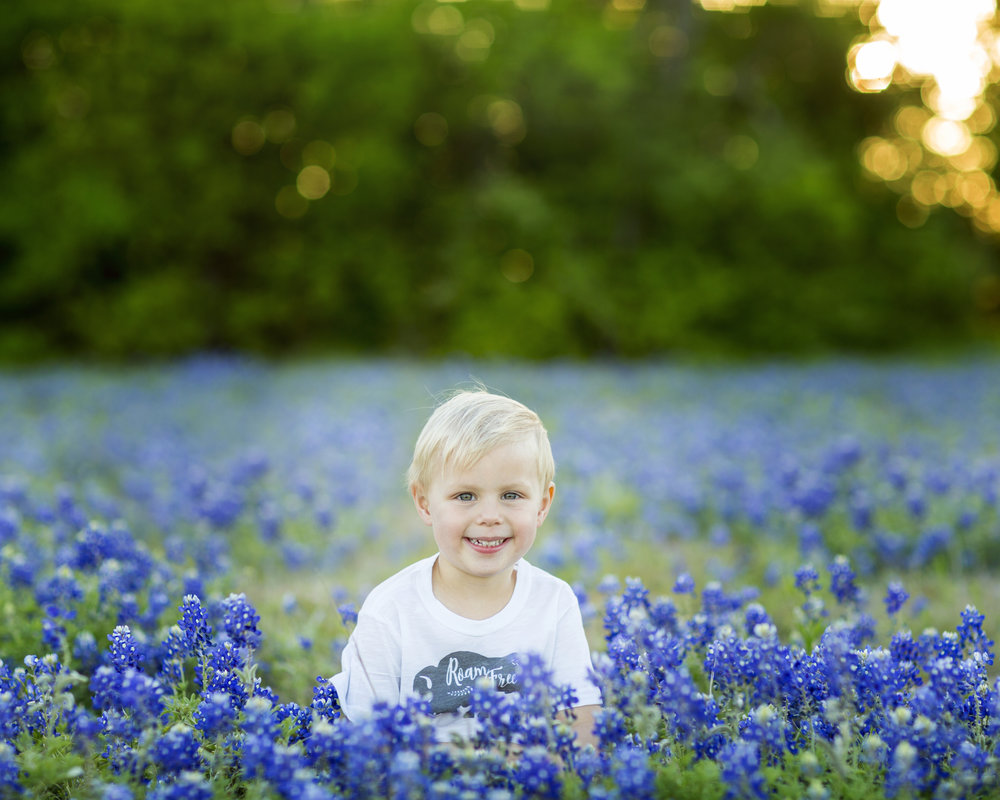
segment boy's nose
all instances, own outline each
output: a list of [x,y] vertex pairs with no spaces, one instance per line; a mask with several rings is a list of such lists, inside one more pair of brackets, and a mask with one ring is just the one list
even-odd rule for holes
[[485,508],[481,510],[478,520],[477,519],[478,524],[490,526],[499,524],[501,521],[499,513],[495,508]]

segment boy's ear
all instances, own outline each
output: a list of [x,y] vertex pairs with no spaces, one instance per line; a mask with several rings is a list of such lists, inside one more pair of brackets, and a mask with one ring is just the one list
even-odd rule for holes
[[538,512],[537,521],[537,525],[540,526],[547,516],[552,504],[555,488],[555,484],[551,481],[543,492],[541,505]]
[[412,498],[418,514],[427,525],[431,525],[432,523],[427,496],[422,486],[415,483],[410,488]]

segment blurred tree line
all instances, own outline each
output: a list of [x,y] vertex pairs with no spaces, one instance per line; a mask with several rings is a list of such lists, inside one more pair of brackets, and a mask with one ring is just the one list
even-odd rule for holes
[[954,214],[940,211],[914,230],[896,220],[894,195],[861,175],[855,145],[890,118],[895,98],[853,93],[844,80],[844,54],[861,29],[857,17],[821,18],[806,3],[728,14],[706,12],[689,0],[469,0],[465,2],[242,0],[39,0],[7,6],[0,22],[3,50],[0,140],[0,360],[25,361],[52,356],[131,357],[234,348],[266,353],[340,352],[512,354],[537,357],[596,354],[814,352],[964,343],[997,331],[997,308],[975,301],[975,286],[997,277],[996,247]]

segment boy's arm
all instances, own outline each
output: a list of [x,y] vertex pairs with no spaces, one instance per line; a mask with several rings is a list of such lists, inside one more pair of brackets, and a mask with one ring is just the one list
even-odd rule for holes
[[602,706],[594,704],[574,707],[568,712],[561,712],[572,719],[571,726],[575,734],[577,745],[582,748],[590,745],[597,749],[600,743],[594,732],[595,722],[595,714]]

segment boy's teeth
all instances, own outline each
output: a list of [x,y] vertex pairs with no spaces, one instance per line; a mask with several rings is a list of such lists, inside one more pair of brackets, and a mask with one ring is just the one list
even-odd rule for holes
[[471,542],[477,546],[490,547],[499,545],[504,539],[487,540],[479,539],[470,539]]

